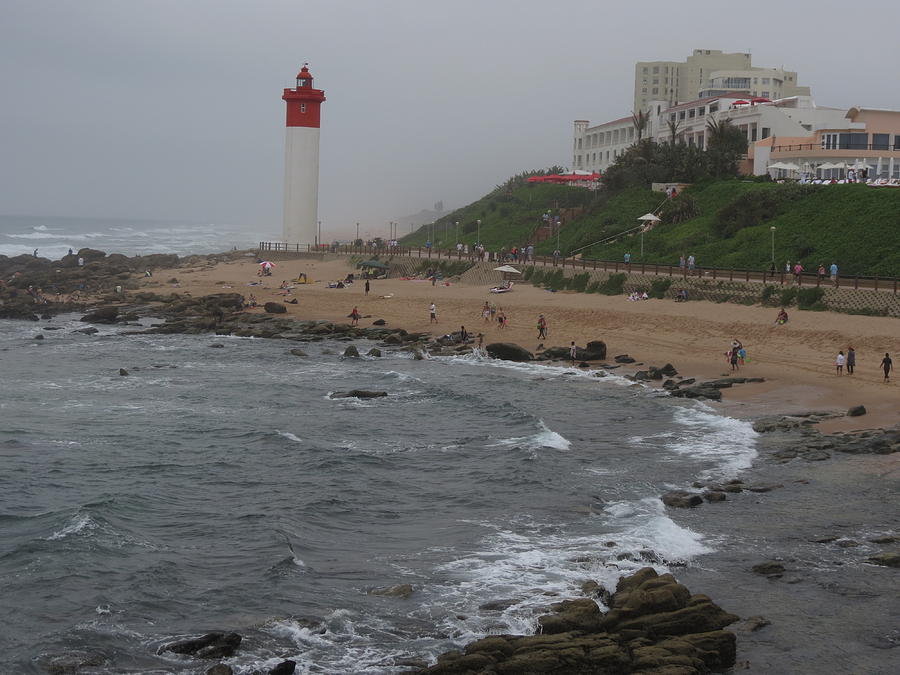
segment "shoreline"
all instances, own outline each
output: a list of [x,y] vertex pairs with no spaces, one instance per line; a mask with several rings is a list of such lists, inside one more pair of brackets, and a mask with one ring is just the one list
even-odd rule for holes
[[[226,292],[256,295],[260,304],[298,299],[281,317],[302,320],[325,320],[346,323],[355,305],[363,316],[359,327],[370,327],[373,320],[384,319],[388,327],[438,336],[465,328],[474,336],[484,333],[484,343],[513,342],[534,353],[539,345],[534,327],[539,313],[547,316],[550,338],[541,341],[545,347],[566,347],[573,339],[581,347],[593,339],[606,342],[608,363],[617,355],[628,354],[638,363],[621,366],[616,374],[632,374],[642,367],[673,364],[681,376],[707,380],[736,376],[765,378],[765,382],[744,384],[725,390],[722,402],[708,401],[715,410],[743,419],[767,415],[821,411],[846,412],[851,406],[864,405],[868,413],[858,417],[837,417],[819,422],[822,432],[891,428],[900,424],[900,397],[892,395],[896,383],[882,384],[876,361],[884,352],[899,353],[898,319],[844,315],[830,312],[793,312],[790,325],[774,327],[772,308],[658,300],[630,303],[622,297],[546,291],[523,283],[506,295],[489,294],[487,286],[450,282],[449,286],[422,281],[396,279],[373,280],[368,298],[360,281],[343,289],[325,289],[323,281],[341,279],[353,270],[348,261],[291,260],[278,262],[272,277],[257,277],[255,258],[159,271],[153,279],[139,279],[140,289],[187,293],[195,297]],[[837,377],[833,372],[833,354],[851,344],[857,348],[857,375]],[[723,353],[734,336],[748,346],[749,363],[733,374]],[[480,315],[484,301],[495,304],[509,316],[509,327],[500,330],[495,322],[484,322]],[[294,287],[286,297],[277,290],[282,280],[296,279],[302,271],[315,282]],[[430,324],[428,308],[432,300],[437,306],[438,324]],[[160,280],[178,278],[178,287]],[[265,313],[261,307],[244,312]]]

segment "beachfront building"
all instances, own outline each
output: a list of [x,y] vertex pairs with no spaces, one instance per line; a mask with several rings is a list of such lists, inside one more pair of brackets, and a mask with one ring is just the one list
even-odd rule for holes
[[785,98],[795,96],[810,96],[809,87],[799,86],[797,73],[779,68],[754,67],[750,53],[725,53],[720,50],[696,49],[683,61],[642,61],[635,64],[634,96],[632,111],[648,110],[652,101],[661,100],[669,107],[687,101],[733,92],[746,97]]
[[[617,157],[637,141],[638,136],[633,117],[630,116],[592,126],[588,120],[575,120],[574,126],[572,169],[601,172],[614,163]],[[659,115],[666,107],[665,102],[655,101],[650,103],[655,113],[648,118],[647,123],[641,134],[642,138],[653,138]]]
[[900,111],[861,107],[853,107],[843,113],[841,117],[797,135],[781,134],[760,140],[750,146],[748,154],[754,175],[769,173],[776,177],[784,176],[809,180],[820,178],[845,179],[852,169],[858,179],[873,181],[900,180]]
[[313,87],[313,77],[305,63],[297,76],[295,88],[285,88],[282,97],[286,104],[285,178],[284,189],[283,237],[284,243],[295,244],[318,245],[317,200],[318,195],[319,161],[320,108],[325,99],[324,91]]

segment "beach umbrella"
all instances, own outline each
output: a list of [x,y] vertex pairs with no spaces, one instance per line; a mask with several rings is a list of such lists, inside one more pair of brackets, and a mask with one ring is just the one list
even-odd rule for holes
[[648,213],[636,219],[638,220],[648,222],[658,222],[662,220],[659,217],[652,213]]
[[268,268],[277,266],[273,263],[274,262],[269,261],[263,261],[259,263],[261,267]]
[[512,266],[508,265],[504,265],[493,269],[494,271],[498,271],[502,272],[507,273],[521,274],[521,272]]

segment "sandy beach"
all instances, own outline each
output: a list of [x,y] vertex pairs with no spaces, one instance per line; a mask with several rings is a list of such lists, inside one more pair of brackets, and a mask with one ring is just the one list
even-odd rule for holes
[[[297,299],[297,305],[287,304],[288,315],[300,319],[322,319],[345,322],[354,306],[362,314],[361,326],[382,318],[390,326],[440,335],[465,327],[470,334],[484,333],[484,342],[514,342],[530,350],[543,346],[568,346],[572,340],[583,346],[588,340],[606,341],[610,363],[614,355],[628,354],[637,359],[636,367],[622,367],[618,372],[634,372],[639,364],[659,366],[672,362],[682,376],[706,380],[733,374],[724,356],[733,338],[742,341],[750,358],[737,375],[766,378],[764,383],[746,384],[724,390],[723,402],[710,404],[732,416],[744,417],[816,410],[846,411],[850,406],[865,405],[868,413],[859,417],[840,417],[820,423],[823,432],[892,427],[900,421],[900,374],[885,385],[879,365],[885,352],[891,353],[896,365],[900,352],[898,319],[791,310],[788,325],[775,325],[776,308],[695,301],[680,304],[669,300],[627,301],[625,297],[569,292],[550,292],[523,282],[510,293],[493,295],[486,286],[452,282],[433,286],[430,281],[394,279],[372,281],[368,297],[361,281],[342,289],[327,289],[327,281],[341,279],[354,270],[347,260],[288,260],[278,262],[271,277],[258,277],[255,259],[159,271],[140,282],[148,290],[168,289],[197,296],[228,291],[255,296],[259,303]],[[857,353],[856,374],[836,376],[834,361],[839,350],[845,351],[852,345]],[[508,316],[507,329],[481,319],[484,302],[496,303]],[[295,279],[305,272],[313,283],[296,285],[286,297],[279,288],[283,280]],[[544,314],[549,325],[548,339],[537,341],[537,315]],[[437,304],[438,325],[429,323],[429,303]]]

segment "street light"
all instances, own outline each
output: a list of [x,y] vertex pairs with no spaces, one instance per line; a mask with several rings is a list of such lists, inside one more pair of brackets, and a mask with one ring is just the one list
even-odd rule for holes
[[459,225],[460,225],[459,221],[455,221],[456,233],[456,243],[460,243],[459,230]]
[[319,220],[317,224],[317,249],[321,246],[322,242],[321,229],[321,221]]
[[356,225],[356,237],[354,241],[354,246],[356,246],[358,241],[359,241],[359,222],[357,222]]
[[771,235],[771,260],[773,264],[775,261],[775,233],[776,229],[775,225],[770,227]]
[[559,250],[560,248],[560,237],[561,219],[557,221],[557,244],[556,249]]
[[477,228],[476,241],[476,245],[480,245],[480,228],[481,220],[477,218],[476,222]]

